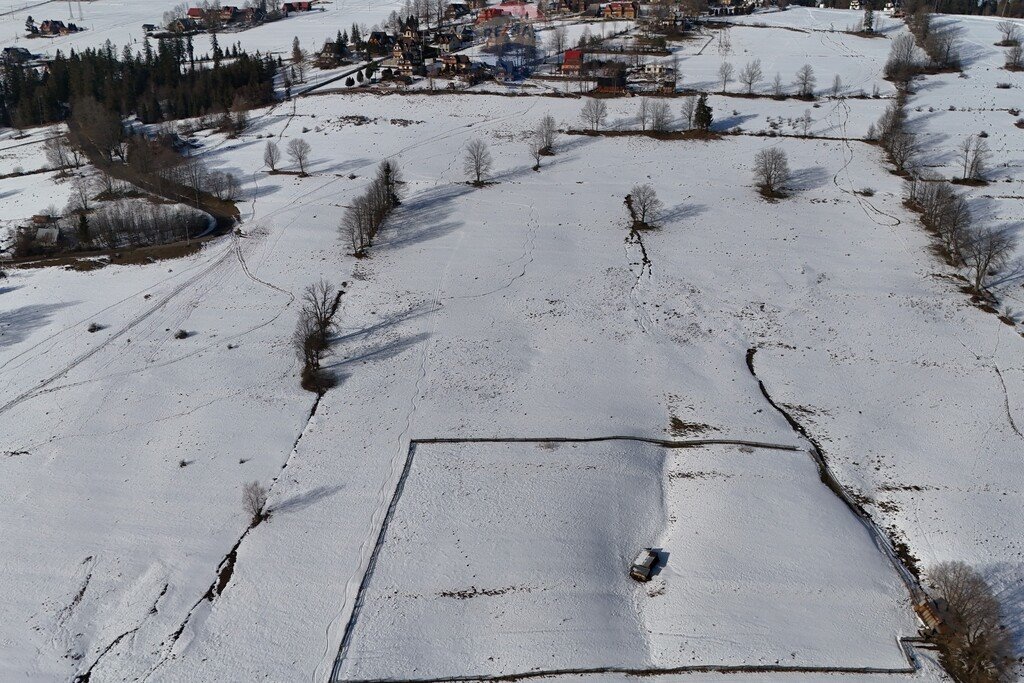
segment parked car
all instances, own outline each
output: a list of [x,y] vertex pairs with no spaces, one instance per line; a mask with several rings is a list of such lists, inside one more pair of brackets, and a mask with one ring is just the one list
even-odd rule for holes
[[658,560],[658,555],[650,548],[644,548],[637,556],[631,565],[629,573],[631,578],[640,582],[646,582],[650,580],[652,571]]

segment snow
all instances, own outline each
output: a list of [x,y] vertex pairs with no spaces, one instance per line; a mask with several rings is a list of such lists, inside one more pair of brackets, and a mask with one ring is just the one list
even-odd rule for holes
[[[772,451],[732,446],[674,450],[637,442],[612,441],[593,444],[531,443],[433,445],[418,443],[356,621],[350,646],[338,672],[340,679],[376,679],[404,670],[422,678],[515,674],[543,670],[772,664],[783,657],[790,666],[906,668],[908,664],[895,639],[914,630],[903,584],[851,512],[820,483],[812,459],[803,451]],[[638,584],[627,576],[636,545],[653,544],[662,558],[650,584]],[[765,591],[764,576],[771,576],[772,589]]]
[[[775,662],[904,667],[896,638],[915,635],[907,594],[856,518],[819,482],[804,441],[765,400],[744,359],[754,346],[757,378],[815,437],[840,481],[927,568],[939,560],[964,559],[991,576],[1009,606],[1020,606],[1024,383],[1020,330],[971,305],[901,199],[900,179],[886,170],[878,148],[855,140],[883,111],[892,87],[882,83],[882,98],[805,102],[711,96],[718,121],[751,133],[810,108],[820,140],[733,134],[713,141],[563,135],[535,174],[524,141],[547,111],[565,128],[578,126],[579,98],[331,92],[252,113],[252,127],[238,139],[203,138],[210,166],[242,174],[246,195],[238,234],[224,235],[184,259],[96,270],[10,269],[0,284],[0,514],[3,524],[0,680],[68,680],[92,667],[91,680],[327,680],[413,440],[443,437],[501,439],[611,436],[754,441],[797,448],[794,452],[724,446],[666,452],[655,446],[420,446],[354,628],[355,668],[401,678],[413,667],[449,674],[458,661],[426,646],[434,638],[459,648],[470,673],[563,663]],[[1009,106],[993,82],[1010,76],[970,64],[967,79],[929,75],[911,100],[912,119],[941,156],[971,124],[991,133],[1001,182],[969,191],[985,219],[1011,226],[1020,219],[1014,201],[983,196],[1020,194],[1019,154],[1007,112],[952,113],[948,105]],[[731,31],[735,65],[759,55],[770,78],[776,49],[792,56],[786,74],[813,58],[821,89],[836,72],[853,88],[871,90],[887,54],[887,40],[737,25]],[[290,341],[302,288],[321,277],[346,285],[328,365],[339,381],[320,401],[301,389]],[[348,256],[335,226],[385,156],[402,164],[407,195],[365,260]],[[785,149],[794,172],[793,197],[772,203],[758,196],[749,171],[754,152],[774,144]],[[24,218],[65,190],[42,175],[0,180],[4,219]],[[642,181],[651,183],[668,208],[660,229],[643,233],[643,247],[629,240],[623,197]],[[97,19],[78,41],[132,32],[164,3],[83,4]],[[563,590],[416,602],[400,595],[398,611],[380,610],[387,586],[409,593],[544,584],[555,576]],[[267,174],[261,163],[267,135],[283,144],[299,136],[313,146],[311,177]],[[476,136],[491,145],[497,184],[477,189],[463,183],[461,149]],[[633,584],[624,574],[638,547],[667,548],[669,559],[650,585]],[[252,479],[269,486],[271,518],[252,529],[239,492]],[[853,13],[793,10],[748,18],[819,29]],[[550,598],[596,626],[530,638],[529,626],[551,627]],[[710,87],[721,55],[682,57],[685,84]],[[566,557],[558,532],[562,523],[573,525],[573,573],[553,573],[546,556]],[[613,126],[636,127],[636,99],[607,99]],[[287,51],[298,18],[267,32],[265,47]],[[369,657],[376,638],[402,647],[400,667]],[[236,543],[230,581],[212,601],[203,599]],[[469,568],[451,564],[453,530],[471,551]],[[554,462],[570,469],[525,476],[517,464]],[[964,18],[970,39],[984,44],[990,23]],[[940,679],[924,652],[922,671],[890,678]],[[1010,281],[999,290],[1016,311],[1020,284]],[[27,169],[43,166],[39,145],[21,163]],[[460,471],[430,467],[458,455]],[[1017,607],[1009,628],[1022,633]]]

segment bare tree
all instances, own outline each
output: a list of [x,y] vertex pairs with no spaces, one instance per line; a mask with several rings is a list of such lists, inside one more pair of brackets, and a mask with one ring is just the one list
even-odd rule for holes
[[270,169],[273,172],[277,170],[277,165],[280,161],[281,157],[281,153],[277,144],[272,141],[268,141],[265,146],[263,157],[264,162]]
[[287,150],[290,158],[299,168],[300,176],[306,176],[305,168],[311,151],[311,147],[309,143],[300,138],[294,138],[288,142]]
[[334,329],[335,325],[333,318],[338,296],[338,292],[332,284],[321,278],[315,283],[308,285],[304,290],[301,300],[303,309],[308,310],[318,334],[326,339]]
[[839,74],[835,74],[832,85],[831,93],[833,98],[838,98],[842,90],[842,82],[841,78]]
[[44,149],[45,155],[51,167],[55,170],[59,170],[61,176],[67,175],[67,168],[71,166],[71,150],[66,137],[55,130],[51,130],[51,136],[44,142]]
[[920,150],[919,142],[915,133],[905,130],[901,130],[885,138],[886,150],[897,171],[901,173],[913,168],[915,160]]
[[469,142],[466,148],[464,159],[464,171],[472,178],[471,183],[477,186],[482,186],[485,182],[493,166],[493,159],[486,143],[481,139],[477,138]]
[[996,594],[980,574],[965,563],[956,561],[940,563],[929,572],[930,582],[944,602],[944,616],[949,629],[938,637],[943,662],[955,679],[975,683],[992,683],[1008,680],[1013,664],[1011,635],[1001,622],[1002,607]]
[[303,389],[322,393],[331,386],[330,377],[321,370],[321,362],[328,349],[330,335],[335,328],[334,317],[340,296],[334,286],[322,279],[306,287],[301,298],[301,306],[295,331],[293,335],[293,346],[303,365],[301,376]]
[[641,126],[641,130],[645,132],[650,118],[650,102],[648,98],[642,95],[640,98],[638,110],[638,120]]
[[366,196],[362,195],[355,198],[345,212],[342,220],[341,231],[347,238],[351,246],[353,255],[357,257],[363,257],[371,243],[371,231],[372,213],[369,200]]
[[952,27],[947,27],[940,31],[934,31],[929,35],[925,44],[926,51],[934,63],[943,68],[960,66],[960,60],[958,48],[958,30]]
[[670,127],[672,118],[669,103],[663,100],[658,100],[653,102],[650,108],[650,120],[651,130],[657,133],[664,133],[668,131]]
[[720,79],[722,83],[722,92],[726,91],[729,82],[732,80],[734,72],[734,68],[732,64],[728,62],[723,62],[720,66],[718,73]]
[[533,135],[528,141],[528,149],[531,157],[535,161],[532,170],[539,171],[541,167],[541,159],[543,155],[542,150],[542,146],[537,135]]
[[963,246],[968,239],[972,219],[969,206],[964,196],[954,191],[948,183],[940,182],[938,178],[926,177],[921,174],[913,174],[904,184],[905,199],[908,206],[920,212],[922,224],[937,235],[947,256],[952,264],[960,266],[963,262]]
[[650,184],[641,184],[633,187],[625,201],[634,222],[634,228],[654,228],[664,208],[662,203],[658,198],[654,189]]
[[536,130],[536,136],[540,146],[540,152],[544,155],[553,155],[555,143],[558,133],[557,125],[553,116],[549,114],[545,114],[541,119]]
[[781,197],[784,186],[790,178],[790,172],[787,156],[784,151],[777,147],[773,147],[758,151],[754,159],[754,173],[755,179],[762,194],[768,197]]
[[798,93],[800,97],[809,98],[813,97],[816,80],[812,66],[810,64],[806,64],[797,71],[794,83],[796,85]]
[[582,109],[580,116],[582,121],[594,131],[600,130],[607,118],[607,105],[603,100],[592,98],[587,100]]
[[961,144],[958,149],[963,171],[963,179],[978,181],[983,180],[991,154],[987,141],[979,135],[970,135]]
[[1010,47],[1006,54],[1005,66],[1006,70],[1017,71],[1024,69],[1024,47],[1019,42]]
[[92,197],[92,189],[89,181],[85,176],[76,175],[71,182],[71,193],[69,199],[68,206],[72,211],[87,212],[90,210]]
[[917,49],[913,35],[905,33],[894,38],[891,44],[888,58],[884,68],[885,77],[894,81],[904,87],[912,80],[919,70],[919,64],[917,56]]
[[689,130],[693,125],[693,120],[697,101],[695,97],[691,95],[683,98],[681,106],[681,116],[683,124],[685,130]]
[[1017,22],[1009,20],[1002,20],[996,26],[1001,34],[1001,41],[997,45],[1004,46],[1011,46],[1020,43],[1020,28]]
[[747,93],[751,94],[757,84],[763,77],[760,59],[755,59],[752,61],[748,62],[740,72],[739,77],[740,82],[746,85]]
[[557,55],[563,53],[567,48],[568,42],[567,29],[563,26],[558,26],[551,31],[548,38],[548,48],[550,52]]
[[974,291],[980,294],[990,272],[998,269],[1004,265],[1015,249],[1015,239],[1008,232],[996,230],[989,228],[975,230],[968,238],[963,247],[963,257],[966,265],[973,273]]
[[251,516],[251,526],[255,526],[269,517],[269,513],[265,508],[269,495],[269,490],[257,481],[251,481],[244,486],[242,494],[242,502],[244,511]]
[[776,73],[772,83],[772,89],[774,97],[779,98],[783,97],[785,93],[782,79],[780,74]]
[[804,137],[808,136],[810,132],[811,125],[813,122],[811,112],[808,108],[799,120],[802,128],[802,132]]

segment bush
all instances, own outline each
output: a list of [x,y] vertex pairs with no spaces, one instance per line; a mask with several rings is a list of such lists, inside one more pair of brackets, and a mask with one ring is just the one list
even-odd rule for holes
[[183,329],[179,329],[173,334],[174,339],[184,339],[188,337],[189,333]]

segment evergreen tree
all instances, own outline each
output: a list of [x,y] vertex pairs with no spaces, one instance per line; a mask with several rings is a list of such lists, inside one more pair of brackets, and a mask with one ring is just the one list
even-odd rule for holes
[[694,112],[694,124],[697,129],[704,131],[709,131],[713,121],[713,110],[707,103],[707,95],[704,93],[700,93]]

